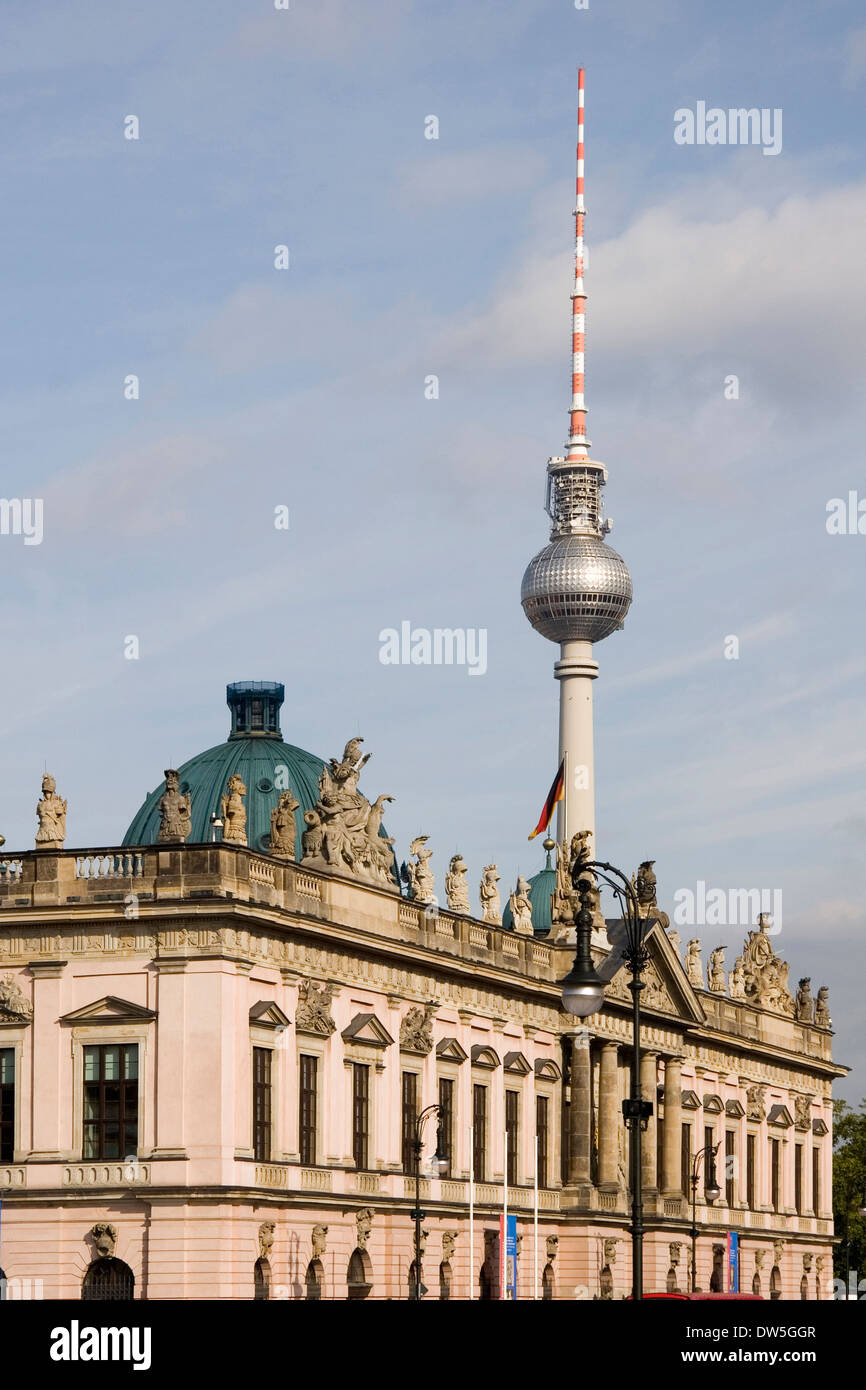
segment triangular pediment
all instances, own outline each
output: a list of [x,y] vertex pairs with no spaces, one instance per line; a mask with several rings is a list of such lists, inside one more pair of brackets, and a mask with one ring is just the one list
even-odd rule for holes
[[742,1118],[745,1113],[744,1107],[738,1100],[732,1099],[725,1102],[725,1112],[728,1117],[733,1118]]
[[249,1021],[265,1028],[282,1029],[290,1026],[290,1020],[276,1002],[263,1000],[252,1006],[249,1012]]
[[[704,1024],[706,1016],[697,993],[689,980],[679,955],[661,923],[656,919],[651,921],[643,941],[650,958],[642,974],[641,1009],[643,1013],[673,1016],[685,1022]],[[608,982],[606,991],[609,997],[621,1000],[631,1006],[630,970],[620,956],[625,944],[621,923],[608,920],[607,927],[612,949],[610,955],[599,967],[599,974]]]
[[523,1076],[530,1074],[532,1068],[523,1054],[518,1051],[513,1051],[505,1054],[503,1066],[506,1072]]
[[772,1106],[767,1117],[767,1123],[784,1128],[788,1128],[794,1123],[793,1118],[785,1105],[779,1103]]
[[696,1110],[701,1108],[700,1098],[692,1089],[684,1089],[681,1094],[681,1105],[683,1109],[692,1110]]
[[356,1015],[341,1035],[345,1042],[361,1043],[378,1048],[384,1048],[393,1044],[394,1040],[383,1025],[373,1013],[361,1013]]
[[467,1054],[456,1038],[451,1037],[440,1040],[436,1046],[436,1055],[439,1059],[459,1064],[467,1060]]
[[106,996],[101,999],[86,1005],[63,1016],[59,1021],[63,1024],[85,1024],[89,1025],[146,1022],[153,1021],[157,1016],[156,1012],[134,1003],[115,996]]

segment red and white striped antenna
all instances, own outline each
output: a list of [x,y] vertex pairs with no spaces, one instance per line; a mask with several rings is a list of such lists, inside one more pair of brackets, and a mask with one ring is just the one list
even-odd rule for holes
[[576,179],[575,232],[575,276],[572,297],[573,310],[572,347],[573,356],[572,395],[569,438],[567,444],[567,458],[587,457],[590,442],[586,435],[586,411],[584,390],[585,354],[585,312],[586,296],[583,277],[584,265],[584,126],[585,70],[581,67],[578,72],[577,174]]

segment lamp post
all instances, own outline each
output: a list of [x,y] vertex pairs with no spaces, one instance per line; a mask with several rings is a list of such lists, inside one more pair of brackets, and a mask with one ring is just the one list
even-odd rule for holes
[[[423,1148],[423,1133],[426,1123],[433,1114],[440,1116],[440,1108],[438,1104],[433,1104],[422,1110],[416,1118],[413,1145],[415,1185],[415,1206],[411,1215],[414,1222],[414,1276],[410,1297],[417,1302],[422,1298],[421,1263],[421,1225],[427,1214],[420,1209],[420,1173]],[[448,1157],[441,1152],[441,1129],[437,1127],[437,1145],[433,1160],[440,1174],[448,1169]]]
[[632,1048],[630,1095],[623,1103],[623,1119],[633,1138],[631,1149],[632,1234],[632,1298],[639,1301],[643,1296],[643,1218],[641,1137],[653,1112],[652,1102],[642,1098],[640,1074],[640,994],[644,986],[641,977],[649,959],[643,936],[651,920],[642,917],[635,887],[624,873],[606,862],[589,860],[578,854],[571,865],[571,879],[580,903],[580,910],[575,914],[576,952],[573,969],[563,982],[562,993],[563,1005],[571,1013],[583,1018],[597,1011],[604,999],[604,983],[596,973],[590,953],[592,914],[590,898],[596,891],[596,876],[612,889],[620,907],[626,936],[626,946],[622,953],[631,973],[633,1043]]
[[691,1230],[692,1248],[692,1260],[691,1289],[693,1293],[697,1291],[696,1276],[696,1244],[698,1232],[696,1214],[697,1191],[699,1180],[699,1171],[702,1159],[704,1160],[705,1178],[705,1199],[710,1206],[722,1193],[716,1178],[715,1163],[715,1156],[720,1144],[713,1146],[706,1146],[695,1153],[692,1163],[691,1182],[692,1210],[692,1226]]

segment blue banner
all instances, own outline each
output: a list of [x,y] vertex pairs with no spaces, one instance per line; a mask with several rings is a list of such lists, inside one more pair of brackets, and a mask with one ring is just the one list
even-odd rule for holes
[[728,1292],[739,1293],[739,1238],[737,1232],[729,1232],[727,1241],[728,1247]]

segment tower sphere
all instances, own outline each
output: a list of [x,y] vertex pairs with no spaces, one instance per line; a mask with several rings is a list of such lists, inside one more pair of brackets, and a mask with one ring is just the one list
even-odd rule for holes
[[603,639],[622,626],[632,599],[632,581],[626,564],[620,555],[598,537],[591,535],[573,535],[554,539],[530,561],[522,580],[521,601],[527,619],[542,636],[559,643],[580,640],[592,643]]

